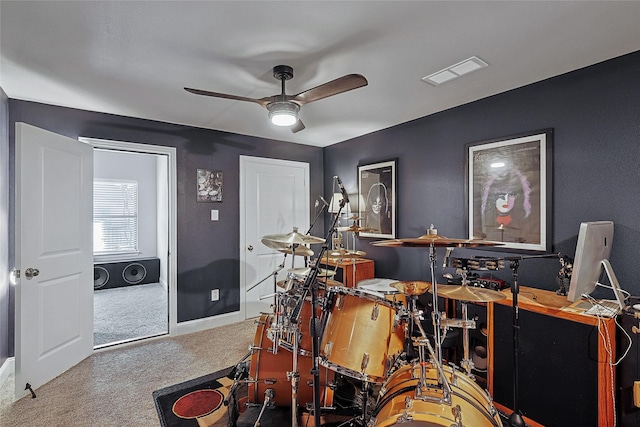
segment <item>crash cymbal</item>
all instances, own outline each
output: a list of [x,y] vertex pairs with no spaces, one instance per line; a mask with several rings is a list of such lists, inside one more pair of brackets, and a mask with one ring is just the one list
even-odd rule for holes
[[362,257],[366,256],[366,253],[362,251],[352,251],[344,249],[335,249],[337,250],[328,251],[326,256],[330,258],[355,258]]
[[402,293],[409,295],[421,295],[430,290],[432,286],[430,282],[418,281],[400,281],[389,284],[395,288]]
[[267,235],[263,236],[261,242],[268,246],[269,246],[265,241],[272,243],[295,244],[320,244],[325,242],[325,239],[313,236],[305,235],[301,234],[297,232],[297,228],[294,227],[294,231],[290,233],[286,234],[281,234]]
[[479,240],[459,239],[448,238],[438,235],[427,234],[416,238],[410,238],[386,240],[370,242],[373,246],[394,247],[424,247],[428,246],[441,247],[467,247],[492,246],[501,245],[502,243]]
[[506,296],[500,292],[483,288],[476,287],[465,285],[438,285],[437,292],[438,296],[456,300],[474,302],[492,302],[501,300],[506,298]]
[[[312,268],[294,268],[287,270],[290,273],[292,273],[299,276],[308,276],[311,272]],[[320,269],[319,269],[317,277],[331,277],[335,276],[336,272],[332,270]]]
[[358,221],[364,219],[354,214],[350,217],[346,218],[347,221]]

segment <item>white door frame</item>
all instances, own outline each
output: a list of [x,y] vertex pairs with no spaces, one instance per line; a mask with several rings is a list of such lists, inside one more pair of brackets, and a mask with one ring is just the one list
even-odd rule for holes
[[172,147],[153,145],[122,141],[109,140],[86,137],[78,137],[79,140],[90,144],[97,149],[104,149],[149,154],[164,155],[168,156],[168,175],[169,179],[168,186],[168,206],[169,210],[168,227],[168,236],[169,240],[168,244],[169,252],[167,256],[168,267],[167,272],[167,278],[169,293],[169,336],[178,335],[177,327],[177,183],[176,148]]

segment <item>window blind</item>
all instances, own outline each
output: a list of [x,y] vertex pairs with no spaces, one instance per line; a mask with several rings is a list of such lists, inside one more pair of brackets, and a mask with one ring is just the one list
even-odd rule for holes
[[134,181],[106,180],[94,180],[94,217],[93,221],[94,231],[94,254],[98,255],[127,253],[138,252],[138,183]]

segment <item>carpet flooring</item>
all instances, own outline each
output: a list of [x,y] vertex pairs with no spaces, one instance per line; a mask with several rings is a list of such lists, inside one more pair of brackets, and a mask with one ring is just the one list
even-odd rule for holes
[[35,390],[38,398],[25,397],[13,403],[14,378],[13,373],[0,387],[0,427],[28,426],[33,427],[87,427],[156,426],[160,425],[152,394],[156,390],[215,372],[234,365],[246,355],[256,333],[256,325],[254,319],[176,337],[165,337],[142,341],[98,351],[63,374]]
[[167,291],[159,283],[154,283],[107,289],[94,290],[94,346],[99,347],[115,343],[119,343],[168,333],[168,298]]

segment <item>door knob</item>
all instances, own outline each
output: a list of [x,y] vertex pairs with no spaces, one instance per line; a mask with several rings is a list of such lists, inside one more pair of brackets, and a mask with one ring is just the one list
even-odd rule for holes
[[250,251],[253,251],[254,248],[252,248],[254,247],[250,245],[246,248]]
[[25,271],[25,275],[26,279],[30,279],[39,275],[39,270],[34,268],[27,268]]

